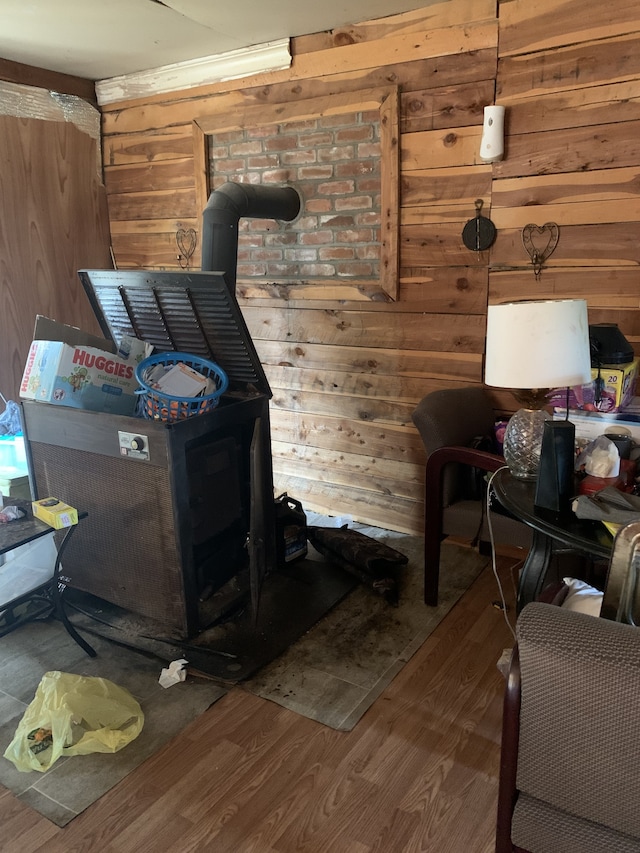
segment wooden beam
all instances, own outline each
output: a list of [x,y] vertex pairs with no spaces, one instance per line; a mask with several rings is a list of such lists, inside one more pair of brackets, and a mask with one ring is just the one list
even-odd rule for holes
[[0,79],[12,83],[40,88],[64,94],[75,95],[97,106],[97,101],[94,82],[87,79],[60,73],[0,58]]

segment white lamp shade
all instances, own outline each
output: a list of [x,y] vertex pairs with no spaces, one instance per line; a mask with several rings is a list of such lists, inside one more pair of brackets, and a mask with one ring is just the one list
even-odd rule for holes
[[539,389],[563,387],[585,384],[591,381],[591,370],[587,304],[585,300],[569,300],[522,301],[489,306],[487,320],[485,383],[490,386],[519,389]]

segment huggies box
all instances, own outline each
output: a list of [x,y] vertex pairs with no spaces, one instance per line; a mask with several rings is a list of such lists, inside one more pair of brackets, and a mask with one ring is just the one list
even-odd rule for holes
[[117,354],[113,343],[44,317],[38,316],[20,388],[20,397],[50,404],[132,416],[137,405],[135,367],[147,355],[150,348],[143,342],[131,337],[122,338]]

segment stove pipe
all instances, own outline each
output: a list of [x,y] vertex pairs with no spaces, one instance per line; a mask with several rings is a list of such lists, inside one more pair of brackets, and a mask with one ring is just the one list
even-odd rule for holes
[[300,211],[301,201],[298,192],[291,186],[280,187],[228,182],[211,193],[203,214],[201,270],[223,272],[231,293],[235,295],[238,239],[238,222],[241,217],[253,217],[277,219],[287,221],[294,220]]

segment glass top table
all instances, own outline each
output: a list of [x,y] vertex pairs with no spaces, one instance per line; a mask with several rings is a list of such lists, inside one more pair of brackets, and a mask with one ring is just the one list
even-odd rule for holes
[[513,477],[505,467],[498,471],[492,481],[492,488],[499,503],[514,516],[532,528],[532,543],[521,572],[518,589],[517,612],[540,595],[553,557],[561,553],[571,552],[608,561],[611,555],[613,538],[600,522],[578,519],[570,509],[564,514],[554,514],[538,508],[534,505],[536,481],[521,480]]

